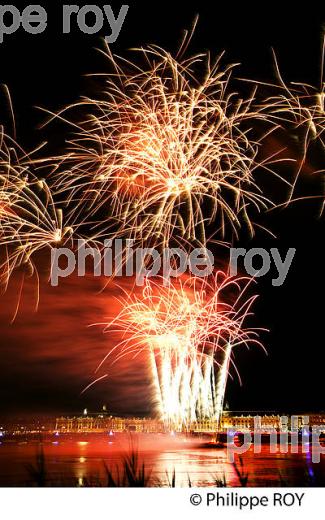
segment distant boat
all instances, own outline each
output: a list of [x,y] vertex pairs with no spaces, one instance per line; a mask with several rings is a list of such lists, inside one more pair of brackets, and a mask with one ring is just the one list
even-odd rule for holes
[[213,449],[225,449],[227,444],[219,441],[214,442],[210,441],[211,442],[206,442],[202,444],[200,444],[200,447],[204,448]]

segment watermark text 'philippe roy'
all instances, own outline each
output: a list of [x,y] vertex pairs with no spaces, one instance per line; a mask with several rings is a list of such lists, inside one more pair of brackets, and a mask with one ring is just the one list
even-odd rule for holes
[[[230,462],[235,462],[235,455],[241,455],[252,449],[254,454],[259,454],[262,450],[262,434],[267,435],[269,439],[269,443],[270,453],[290,453],[294,454],[303,453],[311,453],[311,459],[313,463],[319,463],[321,459],[321,455],[325,455],[325,447],[320,439],[325,430],[325,424],[310,425],[309,416],[303,416],[301,424],[299,424],[299,416],[294,416],[290,417],[281,415],[279,427],[269,426],[263,423],[263,417],[256,415],[254,418],[254,424],[253,431],[247,429],[241,429],[227,428],[227,452]],[[241,443],[236,442],[236,437],[239,433],[243,438]]]
[[[85,34],[91,35],[99,33],[103,28],[109,26],[110,34],[105,37],[107,43],[112,43],[116,42],[127,14],[129,7],[128,5],[122,5],[117,15],[117,10],[108,5],[99,6],[95,5],[85,5],[81,7],[77,5],[62,5],[62,26],[61,30],[63,34],[69,34],[71,30],[77,28]],[[45,8],[40,5],[29,5],[21,11],[14,5],[0,5],[0,43],[3,43],[5,35],[12,35],[21,28],[29,34],[36,35],[41,34],[47,29],[48,23],[48,14]]]
[[[76,251],[66,248],[51,249],[51,284],[56,287],[60,278],[66,278],[76,271],[79,277],[85,276],[86,270],[86,263],[91,259],[94,276],[119,277],[123,276],[130,277],[135,276],[137,285],[143,285],[146,277],[161,274],[167,285],[171,278],[176,278],[189,271],[192,275],[203,278],[212,274],[215,267],[215,259],[213,253],[207,248],[194,248],[190,254],[180,248],[164,248],[162,252],[154,248],[139,248],[133,249],[134,241],[130,239],[125,240],[117,239],[113,240],[105,240],[102,248],[91,247],[83,240],[78,240],[78,245]],[[233,247],[230,251],[230,276],[236,276],[238,272],[238,259],[242,256],[244,265],[240,267],[240,272],[255,278],[264,276],[275,268],[277,270],[276,277],[272,279],[272,286],[281,286],[286,279],[295,254],[296,249],[289,249],[285,256],[281,256],[277,248],[272,248],[269,253],[266,249],[255,248],[248,250]],[[260,257],[259,261],[260,267],[256,267],[256,257]]]

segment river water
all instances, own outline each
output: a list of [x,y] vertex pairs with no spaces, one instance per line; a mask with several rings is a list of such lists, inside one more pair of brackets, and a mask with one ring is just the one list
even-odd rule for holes
[[117,482],[117,475],[123,475],[123,460],[132,452],[137,454],[139,472],[144,464],[144,471],[150,486],[167,486],[172,484],[175,471],[175,486],[216,486],[221,481],[230,487],[241,486],[239,474],[248,474],[248,486],[298,486],[325,485],[325,464],[322,458],[319,463],[313,462],[313,447],[306,453],[291,454],[289,445],[289,453],[270,453],[270,446],[266,444],[262,445],[261,453],[255,454],[252,448],[242,455],[241,462],[237,456],[237,469],[230,461],[226,447],[218,449],[207,447],[206,441],[180,436],[174,437],[170,435],[126,435],[122,434],[97,436],[55,436],[39,441],[26,439],[3,441],[0,445],[0,486],[36,486],[41,474],[41,481],[49,486],[107,486],[107,468]]

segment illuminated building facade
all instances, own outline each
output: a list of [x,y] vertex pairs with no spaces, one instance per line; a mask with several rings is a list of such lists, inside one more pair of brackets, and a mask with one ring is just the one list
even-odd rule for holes
[[[61,417],[56,419],[55,430],[62,433],[90,433],[119,432],[158,433],[163,433],[169,430],[163,422],[157,419],[149,418],[127,418],[99,415],[94,414],[80,417]],[[224,412],[220,422],[220,426],[219,431],[225,431],[228,429],[234,429],[240,431],[253,431],[256,417],[259,417],[259,424],[261,429],[285,430],[284,426],[283,417],[287,418],[290,430],[291,416],[284,416],[277,414],[244,413]],[[208,419],[194,422],[182,427],[179,431],[191,433],[212,433],[218,430],[218,420]],[[309,426],[325,426],[325,414],[300,414],[294,415],[295,419],[294,423],[299,429],[303,426],[306,419],[303,418],[309,418]]]

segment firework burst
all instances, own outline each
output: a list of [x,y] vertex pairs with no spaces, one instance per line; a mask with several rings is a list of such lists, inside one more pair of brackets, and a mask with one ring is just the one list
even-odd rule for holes
[[56,166],[55,182],[75,214],[85,212],[92,217],[97,216],[102,233],[106,233],[108,227],[113,228],[117,236],[126,236],[138,242],[167,247],[171,240],[196,242],[206,245],[206,227],[213,223],[223,239],[229,229],[233,237],[245,222],[252,234],[255,228],[249,214],[268,207],[271,203],[263,194],[256,180],[257,172],[270,171],[270,164],[277,161],[274,156],[258,161],[259,149],[267,135],[275,129],[274,123],[259,133],[257,129],[260,123],[266,124],[267,117],[254,107],[256,90],[246,99],[241,99],[230,86],[234,65],[222,68],[220,56],[213,64],[209,55],[200,54],[187,59],[182,56],[189,42],[186,37],[176,58],[163,49],[152,45],[138,51],[141,68],[137,63],[115,58],[107,50],[107,56],[114,72],[105,76],[106,84],[102,99],[85,99],[76,106],[90,110],[92,115],[78,125],[75,137],[70,142],[70,149]]
[[[244,328],[244,323],[250,312],[255,296],[246,298],[244,294],[249,281],[244,279],[231,279],[221,272],[217,272],[211,279],[201,279],[191,276],[182,281],[178,279],[166,287],[161,279],[147,279],[140,296],[130,293],[121,300],[122,308],[119,314],[106,325],[105,331],[122,333],[122,339],[105,358],[100,366],[111,356],[115,354],[115,362],[125,356],[138,355],[142,352],[148,353],[156,393],[155,398],[159,415],[170,427],[180,427],[193,421],[204,418],[217,419],[220,415],[220,409],[223,403],[223,396],[216,395],[216,388],[224,394],[226,382],[232,349],[240,345],[248,345],[254,343],[260,345],[257,329]],[[227,303],[229,292],[237,293],[231,304]],[[218,371],[222,367],[222,383],[216,385],[215,380],[219,380]]]
[[[283,126],[291,126],[295,131],[302,132],[302,153],[291,189],[289,199],[290,202],[294,195],[297,182],[307,158],[310,147],[312,143],[319,143],[323,153],[325,152],[325,142],[324,138],[325,124],[325,93],[324,70],[325,46],[325,37],[323,41],[321,61],[321,71],[319,85],[315,86],[300,82],[292,82],[287,84],[282,77],[275,54],[274,58],[278,81],[279,85],[271,85],[279,92],[269,97],[266,101],[266,109],[277,122]],[[325,189],[324,191],[322,208],[321,212],[323,211],[325,202]],[[324,175],[324,170],[314,171]]]
[[24,156],[25,162],[20,160],[14,144],[7,145],[4,135],[1,144],[0,177],[0,233],[1,263],[1,282],[6,285],[14,269],[25,266],[31,275],[38,272],[33,259],[36,253],[46,249],[51,249],[67,243],[71,239],[73,232],[73,228],[64,222],[62,210],[56,207],[51,190],[45,180],[41,180],[34,176],[29,167],[30,159]]

